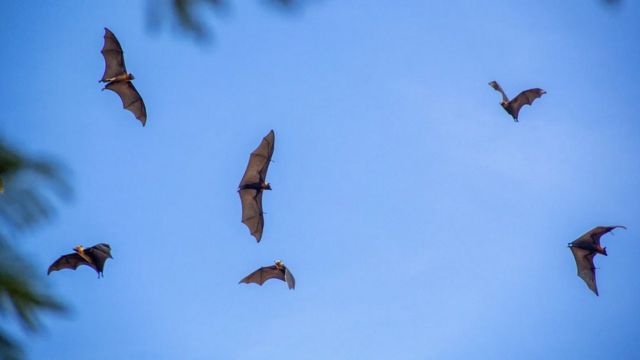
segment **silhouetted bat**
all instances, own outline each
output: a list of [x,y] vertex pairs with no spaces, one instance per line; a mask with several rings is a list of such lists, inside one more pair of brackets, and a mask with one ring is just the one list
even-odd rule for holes
[[598,296],[598,292],[596,284],[595,268],[593,260],[596,254],[601,254],[607,256],[606,247],[601,247],[600,240],[601,236],[616,228],[620,228],[627,229],[623,226],[598,226],[589,231],[574,241],[568,244],[575,258],[577,266],[577,273],[579,277],[583,279],[589,288]]
[[518,115],[521,108],[525,105],[531,105],[535,99],[540,98],[543,94],[547,94],[545,90],[539,88],[535,88],[523,91],[510,101],[499,84],[495,81],[492,81],[488,84],[497,91],[501,93],[502,97],[501,105],[513,118],[515,122],[518,122]]
[[48,276],[52,271],[56,271],[64,269],[76,269],[81,265],[86,265],[94,269],[98,274],[98,278],[103,275],[104,264],[108,258],[112,258],[110,245],[105,243],[101,243],[86,249],[81,245],[74,247],[74,253],[64,255],[57,259],[48,269]]
[[275,135],[272,129],[263,139],[259,146],[252,152],[246,169],[242,179],[239,185],[239,192],[242,205],[242,221],[249,229],[252,235],[260,242],[263,232],[264,222],[262,204],[262,194],[264,190],[271,190],[271,186],[266,180],[267,171],[273,154],[274,148]]
[[281,260],[276,260],[274,265],[266,267],[262,267],[242,279],[239,283],[255,283],[261,286],[269,279],[278,279],[286,282],[289,289],[295,289],[295,279],[291,273]]
[[132,112],[137,119],[141,122],[143,126],[146,124],[147,115],[145,105],[140,95],[131,82],[134,78],[133,74],[128,73],[126,69],[121,45],[113,33],[107,28],[105,28],[104,45],[101,51],[105,60],[105,71],[100,82],[108,83],[102,90],[106,89],[111,90],[118,94],[122,101],[124,108]]

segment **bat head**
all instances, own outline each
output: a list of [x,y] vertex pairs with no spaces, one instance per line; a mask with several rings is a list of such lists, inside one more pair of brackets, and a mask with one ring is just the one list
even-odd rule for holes
[[78,253],[84,253],[84,247],[81,245],[79,245],[75,247],[72,249]]
[[284,263],[280,260],[275,260],[275,266],[279,269],[285,268],[284,267]]

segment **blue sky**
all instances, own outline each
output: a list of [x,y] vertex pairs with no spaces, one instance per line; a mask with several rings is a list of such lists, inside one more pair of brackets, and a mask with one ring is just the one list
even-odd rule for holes
[[[205,47],[171,31],[149,31],[146,2],[11,2],[0,15],[0,40],[4,43],[1,135],[28,153],[53,156],[65,165],[76,196],[47,224],[22,240],[21,249],[41,270],[44,282],[73,308],[69,317],[45,316],[46,333],[24,340],[32,359],[485,359],[640,359],[640,279],[636,274],[640,204],[639,124],[636,107],[640,77],[640,4],[631,0],[609,9],[596,0],[378,2],[314,1],[291,17],[253,1],[235,1],[225,16],[202,14],[215,33],[215,42]],[[240,221],[240,203],[236,189],[251,152],[270,129],[275,129],[276,147],[268,178],[274,190],[264,195],[265,229],[259,245]],[[104,25],[115,33],[124,48],[126,62],[147,105],[148,121],[144,129],[110,92],[101,92],[97,82],[105,68],[100,53]],[[593,295],[576,275],[574,259],[565,245],[596,225],[627,225],[602,239],[610,256],[596,258],[600,298]],[[77,244],[92,245],[99,242],[111,243],[114,259],[107,263],[103,280],[88,268],[45,275],[48,264]],[[497,79],[511,97],[530,87],[543,87],[549,94],[521,111],[518,125],[499,107],[500,96],[486,84]],[[262,287],[236,284],[243,276],[281,258],[297,278],[295,292],[273,280]]]

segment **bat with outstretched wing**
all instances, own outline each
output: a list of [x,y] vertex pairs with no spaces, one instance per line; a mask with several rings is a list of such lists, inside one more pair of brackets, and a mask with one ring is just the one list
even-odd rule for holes
[[242,207],[242,221],[249,229],[252,235],[259,243],[263,234],[264,221],[262,203],[262,194],[264,190],[271,190],[271,185],[266,181],[267,171],[273,154],[274,148],[275,135],[272,129],[263,139],[260,144],[251,154],[247,167],[239,185],[238,191],[240,196]]
[[115,92],[121,98],[124,108],[132,112],[137,119],[141,122],[143,126],[146,124],[147,115],[145,105],[139,93],[131,82],[134,78],[133,74],[128,73],[125,65],[122,47],[113,33],[107,28],[105,28],[104,43],[101,53],[103,54],[105,62],[105,71],[100,81],[108,84],[102,90],[107,89]]
[[577,274],[596,295],[599,295],[597,290],[594,258],[596,254],[601,254],[607,256],[606,247],[603,248],[600,244],[600,237],[616,228],[620,228],[627,229],[623,226],[598,226],[584,234],[576,240],[568,244],[576,261],[577,269]]
[[86,265],[94,269],[98,274],[98,278],[103,277],[103,271],[105,263],[108,258],[112,258],[110,245],[105,243],[101,243],[85,249],[83,246],[79,245],[74,248],[74,253],[67,254],[62,256],[52,263],[48,269],[48,276],[51,272],[66,269],[76,270],[81,265]]
[[261,286],[269,279],[278,279],[286,282],[289,289],[295,289],[295,279],[291,273],[281,260],[276,260],[274,265],[266,267],[262,267],[242,279],[239,283],[255,283]]
[[501,93],[502,97],[501,105],[505,110],[508,113],[512,116],[515,122],[518,122],[518,115],[521,108],[525,105],[531,105],[536,99],[541,97],[543,94],[547,94],[545,90],[538,88],[529,89],[524,91],[519,94],[514,98],[510,100],[508,98],[504,91],[496,81],[492,81],[488,84],[497,91]]

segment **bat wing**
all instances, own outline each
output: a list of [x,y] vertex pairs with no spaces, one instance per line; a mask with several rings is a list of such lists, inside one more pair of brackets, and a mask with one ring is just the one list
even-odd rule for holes
[[93,261],[97,272],[100,274],[103,272],[105,262],[108,258],[112,258],[111,253],[111,249],[109,245],[105,243],[101,243],[89,248],[84,251]]
[[538,88],[526,90],[517,95],[513,100],[511,100],[509,104],[512,112],[512,116],[517,120],[520,109],[525,105],[531,105],[535,99],[540,98],[543,94],[547,94],[545,90]]
[[258,243],[260,242],[263,231],[264,223],[262,204],[262,192],[254,189],[242,189],[239,190],[242,206],[242,222],[249,228],[251,235],[255,237]]
[[600,240],[601,236],[611,231],[616,228],[622,228],[626,230],[626,226],[621,226],[600,226],[596,227],[584,234],[575,241],[580,242],[587,242],[593,244],[600,245]]
[[122,101],[124,108],[132,112],[137,119],[141,122],[143,126],[146,124],[147,114],[145,105],[140,95],[133,85],[130,81],[114,81],[106,85],[105,89],[111,90],[118,94]]
[[509,102],[509,100],[504,91],[501,87],[497,82],[498,81],[492,81],[488,84],[497,91],[501,93],[503,101],[505,102]]
[[277,279],[285,281],[285,274],[282,270],[278,270],[276,266],[270,266],[268,267],[262,267],[242,279],[239,283],[255,283],[261,286],[269,279]]
[[47,274],[49,275],[51,272],[65,269],[70,269],[75,270],[81,265],[87,265],[91,267],[97,271],[94,265],[90,263],[76,253],[72,253],[70,254],[64,255],[59,258],[53,263],[49,266]]
[[284,278],[287,283],[289,289],[295,289],[295,279],[291,272],[285,266],[285,269]]
[[101,81],[106,82],[113,78],[127,73],[124,61],[122,48],[119,42],[113,33],[107,28],[105,28],[104,40],[104,44],[101,52],[105,60],[105,71]]
[[258,183],[266,179],[267,171],[273,154],[274,148],[275,135],[272,129],[263,139],[258,147],[252,152],[246,169],[240,184],[241,187],[242,185]]
[[593,260],[595,253],[576,247],[570,247],[575,259],[577,267],[577,275],[582,278],[589,288],[598,296],[598,292],[596,284],[596,279],[595,268]]

